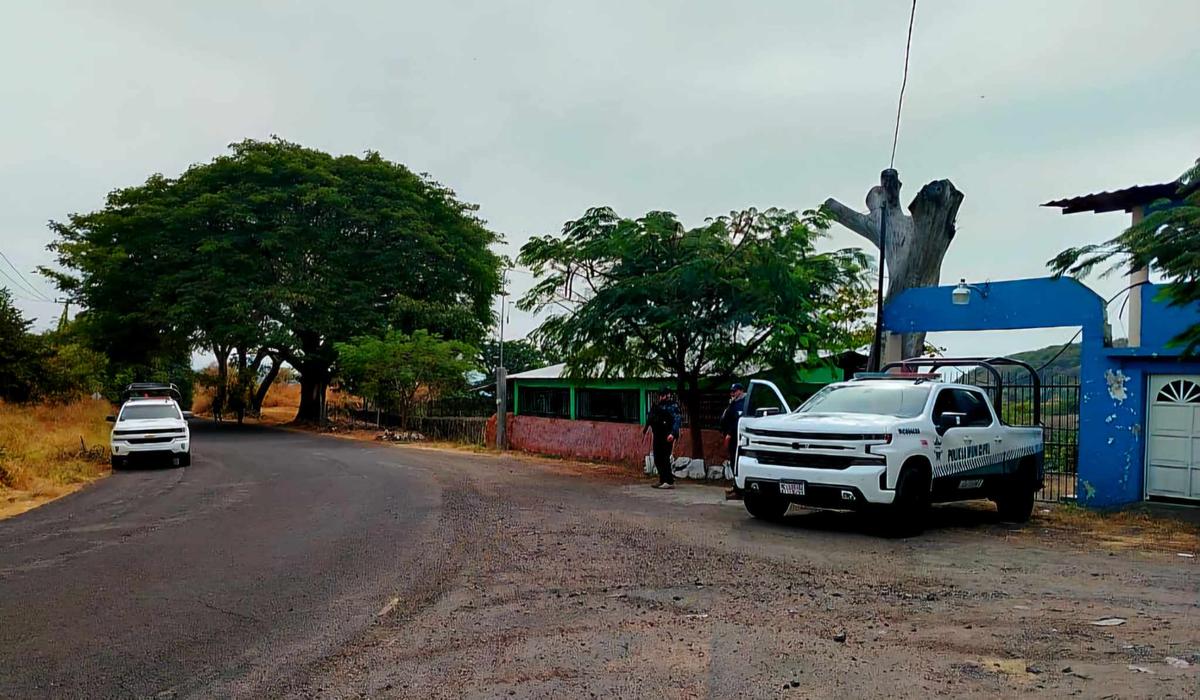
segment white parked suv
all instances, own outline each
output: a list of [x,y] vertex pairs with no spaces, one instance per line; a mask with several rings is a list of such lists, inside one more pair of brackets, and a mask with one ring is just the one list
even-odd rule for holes
[[112,468],[117,469],[124,467],[131,458],[146,458],[159,457],[169,459],[175,464],[186,467],[190,465],[190,432],[187,421],[191,414],[181,410],[174,398],[161,396],[134,396],[125,402],[116,416],[109,416],[109,420],[114,423],[110,443]]
[[[794,411],[768,415],[766,411],[740,421],[736,481],[750,515],[765,519],[780,519],[792,503],[835,509],[862,509],[874,506],[890,508],[896,528],[909,532],[919,530],[929,503],[985,498],[995,501],[1002,519],[1028,521],[1043,478],[1043,432],[1036,400],[1033,427],[1009,426],[999,418],[986,391],[974,385],[942,382],[936,374],[893,373],[860,376],[854,380],[827,385]],[[983,367],[1002,385],[999,373],[987,362],[937,360],[938,368],[961,362]],[[782,394],[772,383],[754,379],[750,388],[770,389],[782,403]],[[1035,374],[1033,396],[1041,395]],[[1003,357],[988,362],[1001,364]]]

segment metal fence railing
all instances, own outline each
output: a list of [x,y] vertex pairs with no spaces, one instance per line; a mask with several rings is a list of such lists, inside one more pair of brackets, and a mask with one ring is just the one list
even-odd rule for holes
[[413,415],[404,420],[392,413],[356,408],[346,408],[345,413],[349,418],[385,429],[394,429],[419,432],[426,439],[484,446],[486,442],[486,427],[491,414],[486,416],[476,415],[443,416]]
[[[699,427],[703,429],[714,429],[718,427],[720,418],[725,409],[730,404],[729,392],[701,392],[700,399],[700,414]],[[676,397],[679,403],[683,427],[689,427],[693,424],[687,408],[681,397]],[[654,405],[658,399],[660,392],[651,390],[646,394],[647,407]]]
[[[1045,465],[1044,488],[1038,492],[1038,500],[1045,502],[1074,501],[1077,477],[1080,391],[1080,381],[1078,376],[1060,373],[1041,373],[1041,419],[1044,433]],[[1003,385],[999,405],[1002,420],[1011,425],[1033,425],[1033,388],[1027,377],[1018,372],[1002,371]],[[995,401],[997,397],[993,381],[986,372],[971,371],[959,379],[984,388]]]

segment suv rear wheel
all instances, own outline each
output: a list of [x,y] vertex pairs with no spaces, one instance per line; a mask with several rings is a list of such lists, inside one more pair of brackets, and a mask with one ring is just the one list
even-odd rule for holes
[[746,490],[743,494],[743,501],[746,509],[754,518],[770,521],[780,521],[789,509],[789,502],[779,497],[757,493],[751,490]]

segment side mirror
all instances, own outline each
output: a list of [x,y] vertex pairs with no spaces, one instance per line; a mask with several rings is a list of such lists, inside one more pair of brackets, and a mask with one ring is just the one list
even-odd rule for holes
[[106,417],[106,421],[111,423],[115,423],[117,417],[114,415],[109,415],[107,416]]
[[763,407],[765,408],[760,408],[755,411],[755,416],[760,418],[774,415],[778,415],[781,411],[778,407]]
[[183,418],[186,420],[192,419],[194,416],[193,412],[189,411],[182,411]]
[[936,426],[939,434],[943,434],[951,428],[962,426],[966,419],[966,414],[958,412],[944,412],[937,418]]

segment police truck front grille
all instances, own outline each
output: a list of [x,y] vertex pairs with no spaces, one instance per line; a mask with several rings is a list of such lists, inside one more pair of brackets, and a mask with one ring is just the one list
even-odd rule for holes
[[847,468],[853,464],[874,463],[883,464],[884,460],[880,458],[865,457],[861,455],[848,456],[793,452],[782,452],[758,450],[744,450],[743,454],[765,465],[839,470]]
[[184,431],[178,428],[167,428],[165,429],[154,429],[114,430],[112,434],[116,436],[133,435],[169,434],[178,435],[182,435]]
[[132,438],[125,440],[130,444],[147,444],[168,443],[175,439],[171,437],[146,437],[144,438]]
[[885,441],[889,438],[888,434],[827,433],[813,432],[801,432],[763,429],[746,427],[743,431],[749,435],[797,440],[825,440],[848,441],[870,441],[881,440]]

